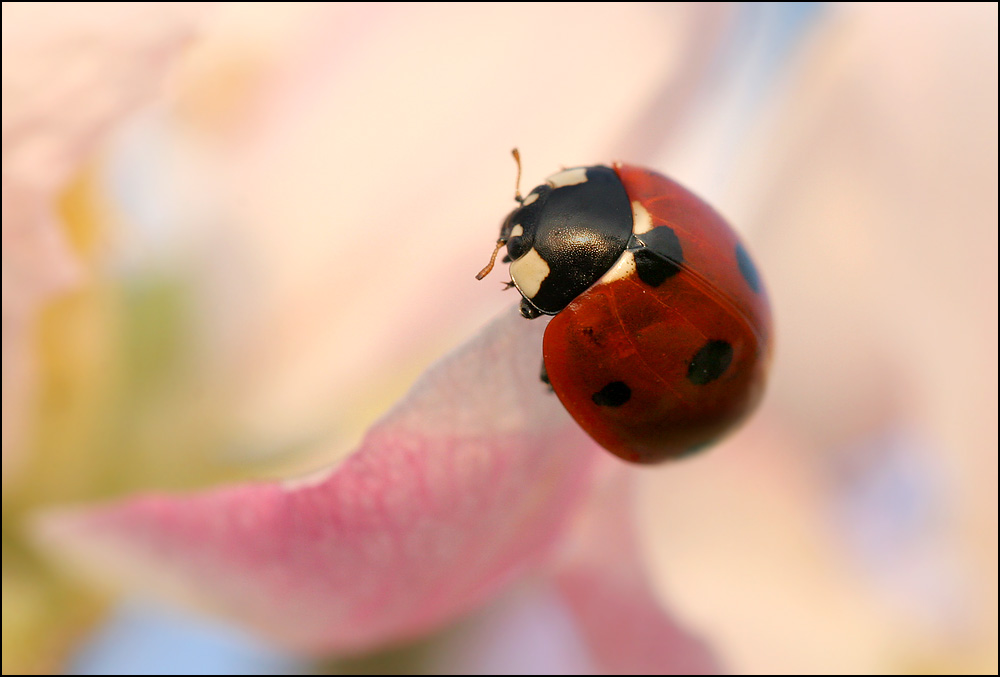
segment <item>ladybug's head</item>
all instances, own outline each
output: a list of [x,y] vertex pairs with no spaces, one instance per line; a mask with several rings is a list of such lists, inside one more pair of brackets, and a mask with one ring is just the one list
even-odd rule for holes
[[558,313],[609,270],[625,250],[632,234],[633,219],[630,203],[622,182],[613,169],[603,166],[569,168],[549,177],[545,183],[532,190],[506,218],[501,228],[500,241],[506,243],[512,281],[523,296],[522,313],[527,317]]

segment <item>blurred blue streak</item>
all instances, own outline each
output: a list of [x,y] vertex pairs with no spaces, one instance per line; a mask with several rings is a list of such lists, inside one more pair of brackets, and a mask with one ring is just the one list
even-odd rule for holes
[[309,669],[308,664],[290,654],[269,647],[260,640],[228,625],[189,613],[167,608],[147,600],[131,598],[121,603],[104,625],[67,665],[67,674],[305,674]]
[[[731,110],[754,114],[773,93],[773,89],[788,71],[788,66],[796,57],[803,41],[828,9],[827,3],[817,2],[765,2],[741,4],[734,27],[729,37],[728,47],[720,56],[720,69],[726,81],[719,83]],[[746,115],[743,120],[746,126],[752,122],[753,115]],[[735,135],[741,135],[745,129],[733,130]]]
[[827,3],[742,3],[738,10],[710,67],[694,95],[697,100],[696,113],[683,135],[677,135],[668,142],[672,161],[682,167],[685,184],[700,194],[718,199],[740,178],[732,173],[732,160],[747,144],[750,135],[760,133],[759,120],[795,74],[794,66],[805,52],[804,47],[826,17],[833,12]]

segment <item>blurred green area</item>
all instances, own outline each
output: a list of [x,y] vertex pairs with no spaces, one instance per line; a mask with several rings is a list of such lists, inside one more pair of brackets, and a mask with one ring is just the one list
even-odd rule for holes
[[59,204],[62,221],[85,267],[85,283],[45,307],[36,327],[37,411],[18,476],[4,485],[2,531],[3,555],[3,673],[58,671],[67,651],[101,618],[108,602],[106,596],[77,584],[33,548],[25,526],[34,511],[47,507],[108,498],[143,489],[188,489],[240,478],[237,465],[222,461],[226,406],[207,383],[199,383],[199,349],[195,339],[194,290],[180,278],[159,272],[112,281],[99,273],[103,239],[115,219],[99,200],[94,170],[86,170],[67,188]]

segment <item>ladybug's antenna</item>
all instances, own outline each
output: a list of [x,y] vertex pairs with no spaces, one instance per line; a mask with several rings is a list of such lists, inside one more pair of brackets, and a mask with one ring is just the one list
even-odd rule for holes
[[[496,258],[501,248],[507,244],[507,239],[502,237],[497,242],[489,262],[476,276],[476,280],[481,280],[491,272],[494,266]],[[519,150],[515,147],[511,151],[517,165],[517,173],[515,185],[515,200],[519,203],[523,203],[524,199],[520,192],[520,182],[522,170]]]
[[517,164],[517,174],[515,190],[515,200],[519,203],[523,203],[524,199],[521,195],[519,188],[522,170],[519,151],[516,147],[512,149],[512,154]]
[[497,241],[496,246],[492,254],[489,262],[476,276],[476,280],[481,280],[490,273],[494,266],[496,257],[501,248],[507,243],[506,239],[502,238]]

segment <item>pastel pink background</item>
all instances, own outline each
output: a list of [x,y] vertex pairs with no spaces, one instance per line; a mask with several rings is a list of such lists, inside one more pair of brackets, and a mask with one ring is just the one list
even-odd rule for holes
[[[180,501],[176,518],[148,496],[102,513],[65,514],[46,530],[49,556],[74,577],[102,561],[133,589],[210,611],[285,645],[370,650],[381,638],[414,637],[494,600],[547,595],[567,606],[591,658],[608,670],[647,648],[626,647],[585,608],[588,599],[635,601],[626,617],[668,620],[674,669],[714,669],[698,641],[735,672],[994,671],[997,664],[997,21],[996,5],[831,5],[789,28],[773,6],[632,5],[564,6],[391,5],[39,6],[3,4],[3,460],[5,544],[46,509],[70,503],[207,485],[209,475],[172,475],[161,483],[149,468],[189,454],[226,460],[230,480],[284,478],[335,463],[367,467],[373,487],[391,486],[398,460],[342,459],[388,435],[452,451],[474,438],[486,466],[431,462],[429,503],[402,492],[380,513],[398,539],[387,555],[366,560],[351,540],[352,575],[376,564],[432,572],[435,560],[419,554],[435,533],[453,533],[451,505],[461,504],[499,530],[511,516],[499,508],[539,491],[526,534],[477,564],[475,579],[442,610],[409,598],[408,578],[384,593],[403,608],[350,633],[314,638],[334,614],[315,593],[317,559],[267,573],[289,593],[244,594],[253,587],[226,567],[254,559],[249,535],[216,545],[227,556],[210,560],[189,545],[219,517],[292,499],[269,484]],[[666,172],[708,200],[745,236],[771,292],[778,340],[766,403],[744,430],[697,460],[648,469],[610,467],[561,415],[523,393],[533,337],[507,314],[514,300],[492,279],[475,282],[513,195],[512,146],[523,152],[526,189],[559,166],[620,159]],[[159,452],[118,463],[79,444],[92,419],[65,428],[67,453],[84,471],[53,462],[41,440],[67,421],[51,414],[53,364],[63,364],[46,339],[67,298],[125,290],[154,277],[184,286],[192,300],[179,332],[192,347],[170,398],[147,403]],[[620,489],[629,508],[616,524],[636,523],[635,556],[621,559],[648,572],[639,588],[624,587],[601,557],[574,560],[609,510],[595,498]],[[97,369],[78,373],[74,397],[92,398],[128,365],[109,336],[132,316],[94,313],[87,333],[67,344]],[[427,366],[446,354],[457,381],[429,381],[424,399],[400,399]],[[83,181],[94,205],[85,219],[64,204]],[[511,419],[484,421],[490,387]],[[528,571],[553,588],[504,587]],[[343,514],[375,531],[362,500]],[[414,505],[430,532],[412,530],[405,518]],[[499,314],[497,335],[466,341]],[[174,580],[153,577],[169,552]],[[282,604],[311,610],[291,625]],[[121,405],[100,415],[119,422],[133,411]],[[244,502],[227,514],[216,505],[238,494]],[[472,491],[496,479],[493,502]],[[5,599],[19,584],[5,564]],[[365,431],[395,405],[395,412],[366,438]],[[90,481],[99,468],[113,483]]]

